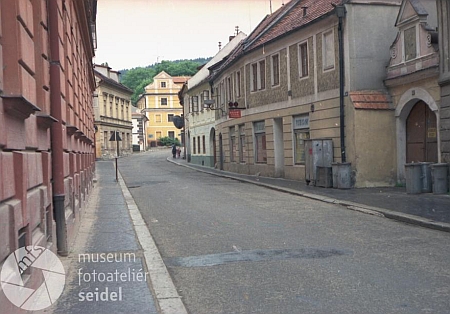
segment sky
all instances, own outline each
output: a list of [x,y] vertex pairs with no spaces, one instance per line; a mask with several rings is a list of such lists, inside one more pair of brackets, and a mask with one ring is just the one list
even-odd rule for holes
[[270,6],[275,11],[291,0],[98,0],[97,15],[97,47],[94,62],[98,64],[107,63],[114,70],[120,70],[151,65],[166,60],[172,60],[206,58],[214,56],[219,51],[218,42],[224,46],[235,32],[235,27],[239,25],[239,30],[248,35],[262,20],[270,11]]

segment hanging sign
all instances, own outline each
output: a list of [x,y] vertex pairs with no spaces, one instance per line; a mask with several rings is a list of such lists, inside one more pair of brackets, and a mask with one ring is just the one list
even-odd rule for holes
[[241,110],[239,109],[229,109],[229,118],[241,118]]

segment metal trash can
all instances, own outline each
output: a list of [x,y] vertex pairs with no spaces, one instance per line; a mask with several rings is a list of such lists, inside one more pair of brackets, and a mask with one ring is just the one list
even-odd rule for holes
[[444,194],[448,192],[448,185],[449,187],[448,178],[448,164],[446,163],[437,163],[431,165],[432,187],[433,193],[436,194]]
[[418,194],[422,192],[422,167],[420,163],[408,163],[410,164],[405,164],[405,170],[406,188],[406,192],[409,194]]
[[332,163],[333,188],[344,189],[350,189],[351,187],[351,163]]
[[431,169],[432,162],[420,162],[421,168],[421,177],[422,189],[422,193],[431,193],[432,191]]

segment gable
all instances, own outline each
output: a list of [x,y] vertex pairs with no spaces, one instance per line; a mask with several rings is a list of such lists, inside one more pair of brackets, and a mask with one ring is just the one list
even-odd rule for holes
[[427,16],[428,14],[421,2],[421,0],[404,0],[400,8],[395,25],[396,26],[400,26],[409,22],[417,19],[423,16]]

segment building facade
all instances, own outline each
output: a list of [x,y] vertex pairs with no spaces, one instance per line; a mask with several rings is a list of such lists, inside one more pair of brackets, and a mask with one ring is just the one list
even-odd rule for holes
[[422,0],[413,1],[403,0],[395,24],[398,30],[396,38],[390,49],[391,58],[387,70],[387,76],[385,83],[389,90],[395,110],[397,170],[397,178],[399,182],[405,182],[405,164],[413,162],[431,162],[436,163],[441,161],[440,131],[438,127],[440,116],[440,92],[438,83],[439,73],[439,56],[436,5],[436,1]]
[[439,44],[440,61],[439,68],[440,100],[440,129],[441,151],[441,162],[450,163],[450,2],[446,0],[437,0],[437,11],[439,36],[438,40]]
[[[383,83],[389,58],[388,50],[395,38],[396,30],[394,25],[401,1],[345,1],[345,5],[338,0],[293,0],[263,20],[243,42],[238,52],[214,69],[210,78],[217,107],[216,134],[217,147],[216,151],[221,168],[236,172],[305,180],[305,160],[309,152],[305,152],[304,145],[306,139],[331,139],[333,144],[333,161],[338,162],[351,162],[353,184],[358,187],[385,185],[394,185],[396,178],[395,145],[395,127],[392,102]],[[229,103],[236,104],[241,108],[239,115],[230,114]],[[343,15],[339,16],[337,6],[343,8]]]
[[146,145],[146,134],[145,136],[146,125],[148,120],[145,114],[146,113],[141,113],[140,110],[133,106],[132,107],[132,122],[133,126],[132,133],[132,141],[133,147],[138,146],[139,146],[139,151],[145,151],[147,146]]
[[183,85],[190,77],[173,77],[163,71],[154,77],[154,81],[145,88],[145,93],[137,100],[137,106],[141,111],[146,113],[148,120],[146,132],[147,138],[147,147],[153,147],[157,146],[160,138],[164,137],[177,138],[181,140],[181,131],[175,127],[173,123],[173,117],[183,115],[183,108],[179,102],[178,93],[181,89]]
[[215,140],[215,127],[216,111],[214,111],[214,99],[211,92],[211,87],[208,80],[210,69],[213,66],[223,61],[237,46],[246,36],[243,32],[238,32],[235,36],[231,36],[229,41],[209,62],[202,66],[196,74],[187,81],[187,85],[182,94],[184,106],[185,130],[187,137],[186,144],[188,161],[197,164],[213,167],[217,165],[216,145]]
[[[96,0],[69,0],[29,1],[1,0],[0,73],[0,264],[17,248],[31,245],[45,247],[62,255],[67,255],[81,217],[82,209],[85,205],[92,187],[94,168],[94,116],[92,102],[95,84],[92,66],[95,44]],[[16,313],[21,310],[5,299],[4,293],[0,290],[0,307],[2,313]],[[42,283],[27,282],[27,287]]]
[[[119,72],[112,71],[110,67],[102,65],[95,65],[94,70],[96,81],[96,96],[94,98],[96,136],[96,158],[114,158],[118,151],[120,156],[125,156],[132,153],[132,132],[131,95],[134,92],[119,82]],[[110,139],[115,137],[117,131],[121,141],[111,141]]]

